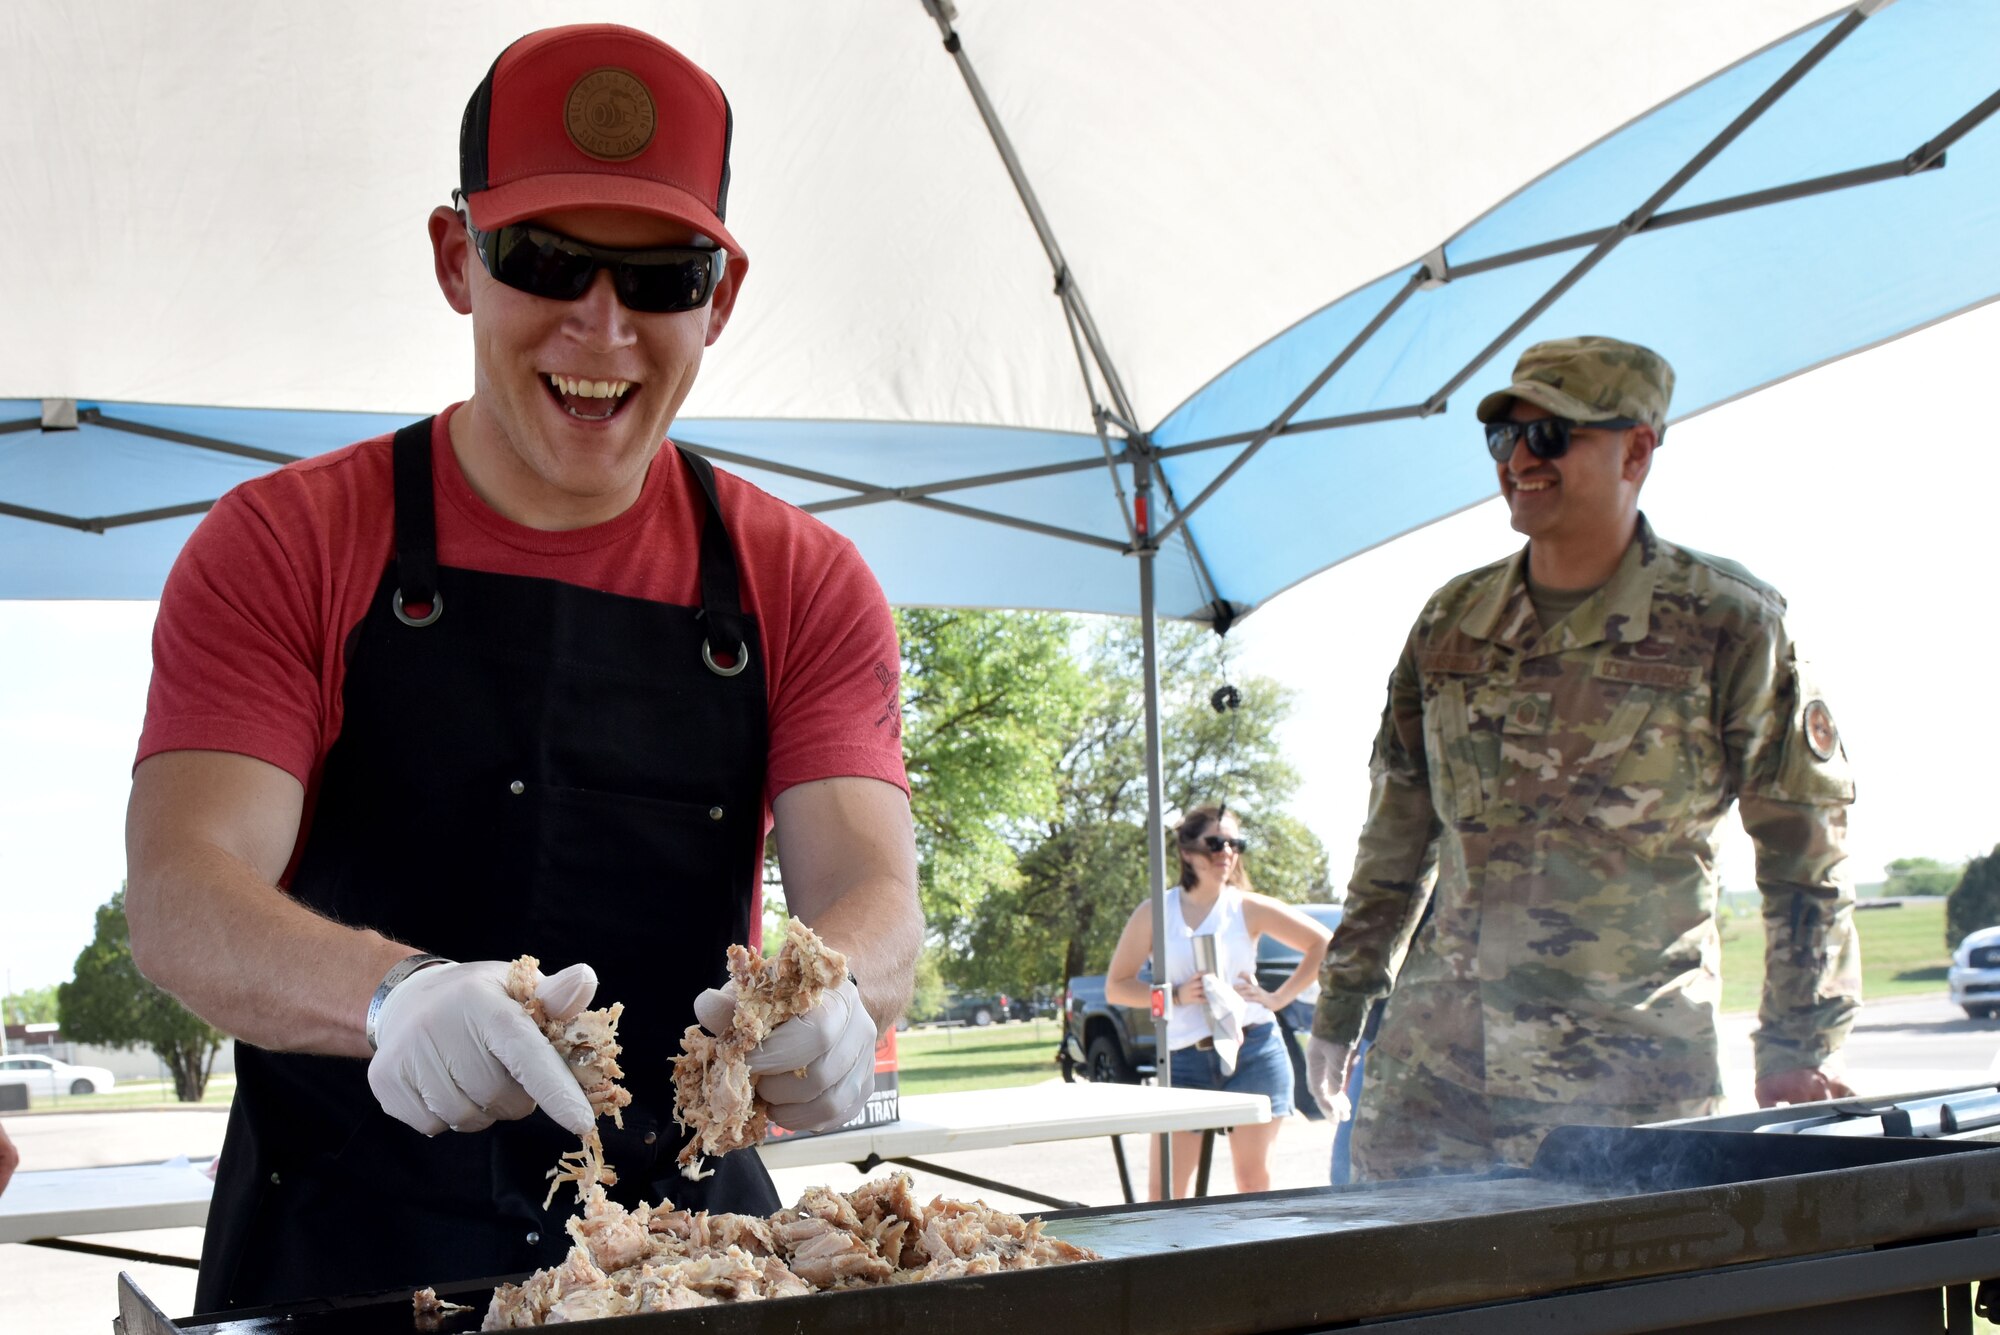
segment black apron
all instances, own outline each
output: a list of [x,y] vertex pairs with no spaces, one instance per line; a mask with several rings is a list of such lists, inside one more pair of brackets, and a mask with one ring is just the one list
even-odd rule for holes
[[[437,567],[430,420],[400,430],[394,438],[395,558],[348,644],[344,725],[328,756],[291,894],[325,915],[457,960],[503,960],[534,953],[547,973],[586,960],[600,978],[595,1005],[623,1002],[624,1131],[599,1121],[621,1202],[667,1199],[683,1207],[770,1213],[779,1202],[755,1152],[726,1155],[700,1184],[679,1176],[670,1064],[698,991],[724,981],[726,946],[748,940],[751,894],[760,870],[768,724],[760,639],[740,604],[738,570],[705,460],[679,455],[707,499],[700,548],[701,608],[664,605],[548,580]],[[545,1211],[546,1172],[578,1141],[541,1112],[477,1133],[425,1137],[380,1111],[360,1060],[271,1052],[238,1042],[236,1093],[205,1238],[195,1303],[205,1312],[521,1273],[560,1262],[571,1243],[562,1225],[577,1209],[572,1185]]]

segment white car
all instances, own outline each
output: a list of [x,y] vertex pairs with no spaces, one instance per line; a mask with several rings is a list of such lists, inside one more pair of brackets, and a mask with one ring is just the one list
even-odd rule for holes
[[115,1077],[111,1071],[102,1067],[73,1065],[41,1056],[9,1055],[0,1058],[0,1085],[27,1085],[32,1097],[53,1098],[59,1095],[79,1095],[108,1092],[114,1087]]
[[1973,1019],[1984,1019],[2000,1013],[2000,926],[1982,929],[1968,934],[1953,953],[1948,975],[1951,1002],[1963,1008]]

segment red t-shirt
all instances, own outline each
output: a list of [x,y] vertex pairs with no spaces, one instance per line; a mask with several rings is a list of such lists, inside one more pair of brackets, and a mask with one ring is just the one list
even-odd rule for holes
[[[154,668],[137,760],[171,750],[218,750],[253,756],[288,771],[307,788],[303,846],[321,769],[342,725],[345,640],[363,616],[393,554],[392,438],[386,435],[291,465],[234,488],[206,516],[179,556],[165,586],[153,639]],[[829,777],[868,776],[908,790],[901,752],[897,645],[892,618],[879,585],[849,541],[805,513],[718,469],[718,497],[740,566],[745,610],[759,621],[768,700],[769,750],[764,819],[769,830],[771,799],[795,784]],[[525,528],[498,515],[474,494],[458,466],[446,429],[453,406],[435,419],[432,452],[440,565],[546,579],[674,605],[699,606],[698,523],[705,500],[670,446],[655,459],[637,504],[607,523],[573,531]]]

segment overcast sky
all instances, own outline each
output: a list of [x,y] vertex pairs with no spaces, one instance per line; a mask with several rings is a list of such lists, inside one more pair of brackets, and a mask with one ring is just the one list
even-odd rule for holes
[[[2000,375],[2000,308],[1987,308],[1674,426],[1656,461],[1642,504],[1667,539],[1736,559],[1789,596],[1792,634],[1817,668],[1858,777],[1850,846],[1855,880],[1875,880],[1887,859],[1918,854],[1956,860],[2000,843],[2000,785],[1994,778],[1995,723],[1990,682],[2000,638],[1992,598],[2000,476],[1989,388]],[[0,603],[0,984],[11,990],[63,981],[91,934],[94,909],[116,891],[123,874],[122,815],[149,669],[150,603]],[[1285,742],[1306,780],[1294,809],[1328,844],[1337,880],[1344,881],[1366,799],[1366,760],[1389,670],[1426,595],[1454,574],[1501,557],[1518,545],[1497,502],[1489,502],[1308,580],[1255,612],[1230,637],[1235,668],[1279,678],[1299,693]],[[1749,848],[1732,818],[1722,871],[1732,887],[1751,886]]]

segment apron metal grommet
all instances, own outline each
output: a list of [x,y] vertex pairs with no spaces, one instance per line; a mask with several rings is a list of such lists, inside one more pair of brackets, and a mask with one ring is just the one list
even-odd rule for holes
[[538,1245],[541,1240],[541,1235],[535,1231],[530,1231],[526,1236],[526,1242],[530,1245]]
[[392,608],[397,618],[405,625],[418,628],[430,625],[440,617],[442,608],[442,592],[433,592],[430,602],[430,611],[423,617],[413,617],[405,611],[402,589],[398,588],[394,593],[392,599]]
[[741,673],[748,666],[749,654],[746,643],[740,642],[733,664],[727,667],[719,666],[713,657],[709,641],[704,639],[701,646],[701,656],[705,665],[716,675],[724,677],[733,677]]
[[510,793],[514,795],[522,795],[525,791],[525,784],[518,779],[511,782],[508,786]]
[[723,807],[717,806],[709,808],[708,815],[712,821],[718,821],[722,819],[724,815]]
[[657,1132],[649,1131],[643,1136],[643,1143],[649,1146],[655,1144],[658,1138]]
[[280,1185],[280,1174],[274,1170],[269,1176],[269,1180],[272,1185]]

